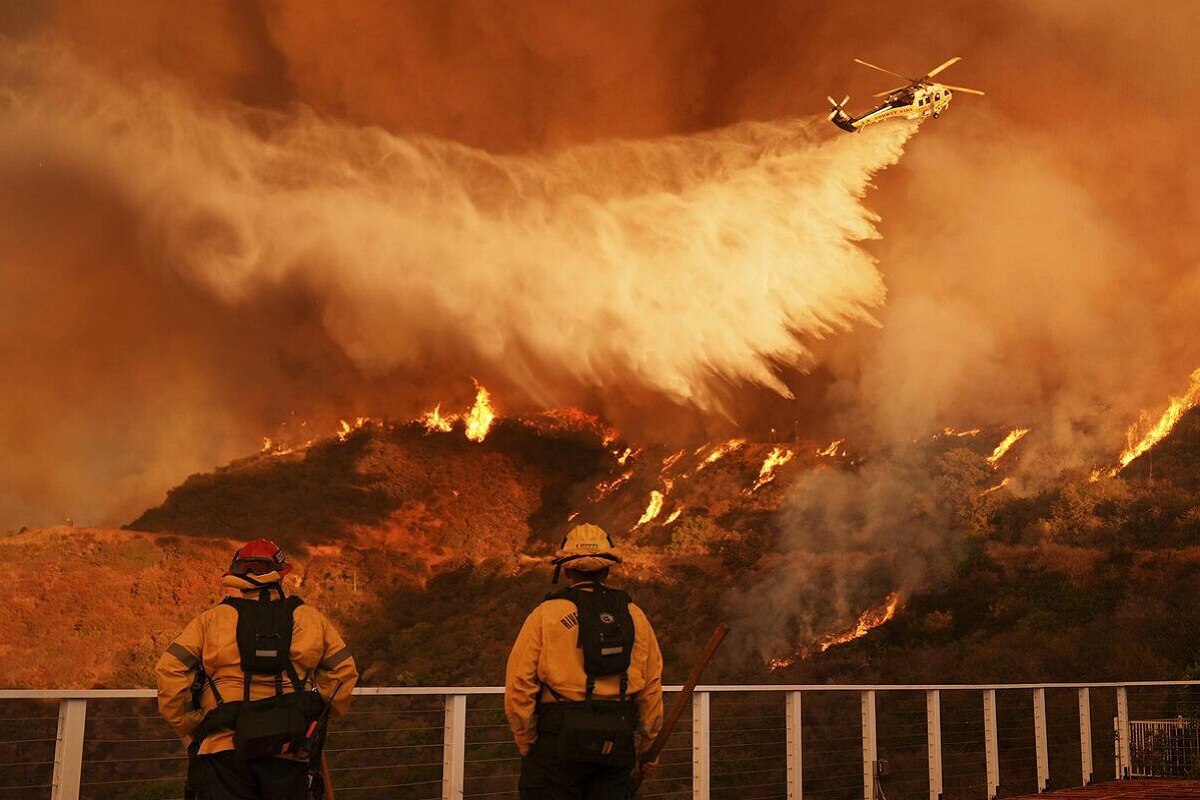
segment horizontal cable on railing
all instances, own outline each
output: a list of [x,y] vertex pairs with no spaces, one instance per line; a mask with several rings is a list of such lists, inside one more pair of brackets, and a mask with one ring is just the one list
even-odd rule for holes
[[180,752],[174,755],[133,758],[128,758],[112,759],[108,758],[100,759],[85,759],[81,762],[85,765],[98,765],[122,763],[151,762],[173,760],[178,760],[186,757],[186,753]]
[[442,762],[418,764],[407,764],[409,763],[400,764],[365,765],[330,768],[329,772],[352,771],[365,771],[383,769],[414,769],[434,767],[443,767]]
[[184,774],[144,778],[134,778],[114,780],[92,781],[81,782],[79,786],[108,785],[130,783],[159,782],[178,780],[184,780],[186,776]]
[[330,748],[326,750],[327,753],[356,752],[387,750],[431,748],[444,746],[441,741],[433,743],[418,744],[396,745],[370,746],[343,748]]

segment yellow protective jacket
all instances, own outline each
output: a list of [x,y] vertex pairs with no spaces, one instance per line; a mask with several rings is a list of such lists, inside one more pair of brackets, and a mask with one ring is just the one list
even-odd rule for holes
[[[204,718],[217,704],[210,685],[201,693],[201,709],[192,709],[191,685],[201,662],[225,701],[243,700],[244,679],[236,635],[238,611],[223,603],[205,611],[191,621],[158,661],[156,668],[159,711],[164,718],[187,742]],[[331,712],[341,716],[348,708],[358,675],[355,663],[341,637],[326,617],[311,605],[299,605],[295,610],[290,656],[301,681],[313,675],[318,690],[327,700],[340,682]],[[234,749],[232,731],[219,730],[207,736],[199,748],[202,755]],[[275,681],[270,675],[252,676],[250,698],[255,700],[275,695]],[[258,597],[258,590],[237,576],[226,576],[223,583],[252,599]],[[285,692],[293,690],[286,676],[283,682]]]
[[[585,699],[587,677],[585,672],[583,651],[578,646],[577,610],[575,604],[564,598],[545,600],[526,618],[511,652],[506,669],[505,712],[521,755],[527,755],[536,737],[536,709],[540,694],[542,702],[555,702],[554,697],[542,687],[547,684],[569,702]],[[662,676],[663,663],[661,651],[649,620],[636,604],[630,603],[629,610],[634,623],[635,636],[628,676],[628,693],[635,696],[640,714],[638,752],[644,752],[662,727],[663,717]],[[602,699],[617,699],[620,693],[620,676],[608,676],[597,679],[593,696]]]

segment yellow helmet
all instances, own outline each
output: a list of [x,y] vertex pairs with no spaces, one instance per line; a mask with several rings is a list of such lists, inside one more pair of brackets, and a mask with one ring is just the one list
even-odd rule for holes
[[554,579],[556,583],[560,570],[569,563],[571,568],[582,572],[598,571],[614,563],[621,563],[621,558],[610,536],[600,527],[590,524],[581,524],[571,529],[564,538],[552,562],[556,568]]

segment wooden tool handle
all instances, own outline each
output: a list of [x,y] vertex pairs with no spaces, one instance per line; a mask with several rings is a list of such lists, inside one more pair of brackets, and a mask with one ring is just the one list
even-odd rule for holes
[[[724,622],[717,626],[705,648],[693,666],[681,691],[676,697],[660,731],[650,746],[641,757],[641,764],[655,761],[666,746],[668,738],[677,724],[691,698],[704,670],[715,654],[724,639],[730,630],[730,626]],[[639,769],[631,781],[631,796],[637,793],[644,777]]]

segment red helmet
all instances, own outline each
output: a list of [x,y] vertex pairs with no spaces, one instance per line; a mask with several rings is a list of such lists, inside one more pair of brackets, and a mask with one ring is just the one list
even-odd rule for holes
[[267,539],[257,539],[247,543],[235,552],[227,574],[240,575],[261,575],[276,571],[282,577],[290,573],[291,567],[281,549],[273,542]]

